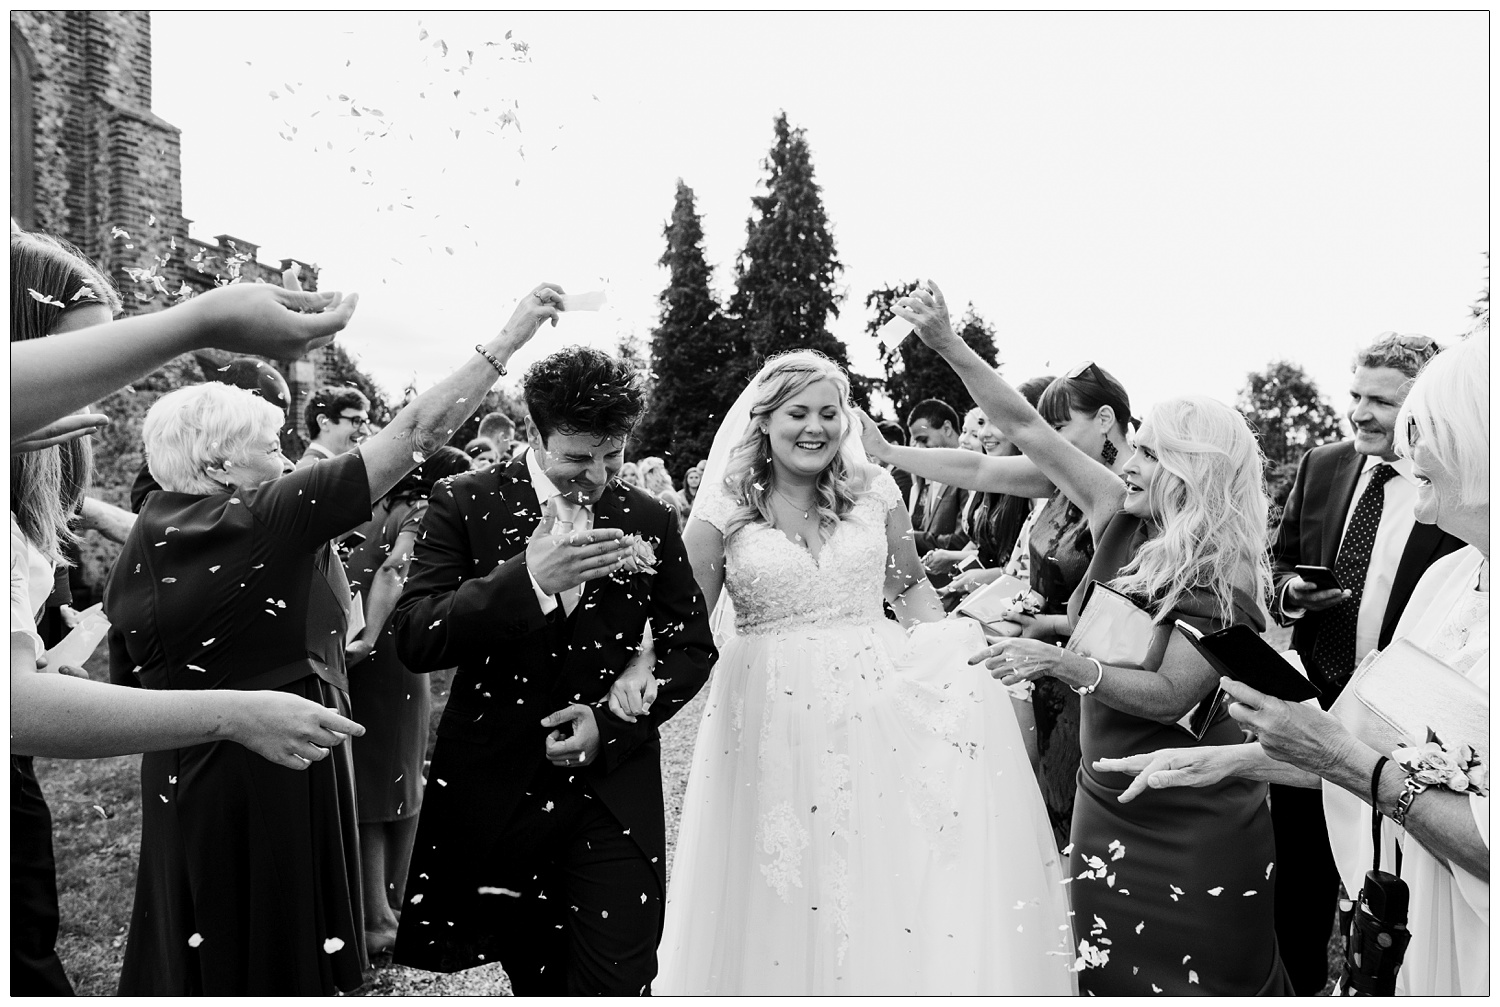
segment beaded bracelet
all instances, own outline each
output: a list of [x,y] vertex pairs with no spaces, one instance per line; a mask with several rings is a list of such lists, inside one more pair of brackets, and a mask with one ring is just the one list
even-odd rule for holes
[[476,352],[486,359],[502,377],[507,375],[507,369],[496,357],[485,349],[482,344],[477,344],[474,348]]
[[1084,656],[1084,659],[1093,662],[1098,670],[1098,674],[1094,683],[1090,685],[1081,687],[1075,687],[1073,691],[1080,696],[1088,695],[1096,690],[1102,681],[1103,671],[1103,667],[1100,661],[1092,657]]

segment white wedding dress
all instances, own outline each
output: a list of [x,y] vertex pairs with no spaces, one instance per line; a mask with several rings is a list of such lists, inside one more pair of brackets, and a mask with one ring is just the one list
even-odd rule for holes
[[[901,504],[895,483],[883,470],[814,558],[809,551],[763,523],[745,526],[726,543],[726,587],[736,612],[736,635],[722,646],[696,743],[669,885],[656,994],[1075,994],[1070,928],[1060,860],[1006,688],[966,660],[985,645],[977,626],[965,618],[918,626],[909,633],[882,615],[887,510]],[[693,515],[721,529],[734,507],[721,492],[700,496]]]

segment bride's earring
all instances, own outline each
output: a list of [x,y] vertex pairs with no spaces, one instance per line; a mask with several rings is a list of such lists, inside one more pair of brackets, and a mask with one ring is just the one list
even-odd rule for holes
[[1101,459],[1106,466],[1112,466],[1118,457],[1118,449],[1106,434],[1101,452]]

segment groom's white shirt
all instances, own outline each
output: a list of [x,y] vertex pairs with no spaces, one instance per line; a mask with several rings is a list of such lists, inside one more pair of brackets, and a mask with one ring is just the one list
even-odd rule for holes
[[[558,503],[560,508],[571,506],[575,512],[572,519],[572,531],[590,531],[593,524],[592,506],[571,504],[556,488],[537,462],[534,451],[527,449],[524,454],[533,489],[538,499],[539,510],[544,511],[548,501],[561,497]],[[544,616],[559,606],[559,597],[544,592],[528,568],[528,577]],[[558,521],[567,521],[564,510],[558,509]]]

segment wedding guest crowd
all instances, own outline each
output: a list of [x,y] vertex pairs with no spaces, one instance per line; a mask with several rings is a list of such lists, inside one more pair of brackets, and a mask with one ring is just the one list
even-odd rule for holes
[[[291,396],[267,358],[291,359],[325,344],[350,321],[358,297],[234,283],[154,315],[114,321],[121,302],[107,276],[65,242],[12,231],[12,993],[72,993],[56,944],[59,916],[49,812],[31,760],[142,753],[140,858],[119,992],[149,995],[298,995],[354,992],[374,956],[441,972],[501,962],[518,993],[1078,992],[1088,995],[1312,995],[1327,987],[1329,932],[1374,865],[1410,889],[1410,935],[1392,987],[1407,996],[1488,994],[1488,738],[1471,714],[1488,703],[1488,325],[1445,350],[1426,337],[1384,332],[1358,353],[1350,378],[1347,440],[1308,450],[1273,529],[1258,438],[1241,413],[1201,394],[1166,398],[1136,418],[1122,382],[1094,361],[1013,387],[956,336],[938,286],[918,287],[893,308],[962,381],[973,409],[922,399],[898,427],[858,413],[839,367],[806,350],[766,361],[705,459],[665,456],[624,457],[643,394],[629,367],[594,349],[554,348],[525,375],[524,436],[505,412],[486,414],[469,443],[447,445],[519,349],[563,312],[562,288],[538,284],[491,339],[377,430],[358,388],[319,388],[302,415],[310,445],[294,467],[279,447]],[[135,516],[90,499],[92,403],[181,353],[209,346],[241,356],[155,401],[142,426],[146,466],[130,492]],[[92,523],[124,540],[105,591],[109,684],[48,651],[61,634],[38,625],[80,528]],[[1319,700],[1298,705],[1221,676],[1178,629],[1264,632],[1268,615],[1284,626]],[[658,731],[715,670],[669,889]],[[1421,708],[1468,710],[1395,744],[1362,717],[1383,662],[1416,653],[1399,686]],[[1025,584],[987,638],[946,610],[1008,573]],[[430,768],[428,673],[457,669]],[[1006,875],[985,870],[987,834],[1027,857]],[[1374,982],[1351,953],[1339,984],[1361,994]],[[1111,603],[1126,621],[1102,634],[1093,616]],[[1026,905],[1035,932],[1009,927]],[[933,941],[940,920],[964,941]]]

